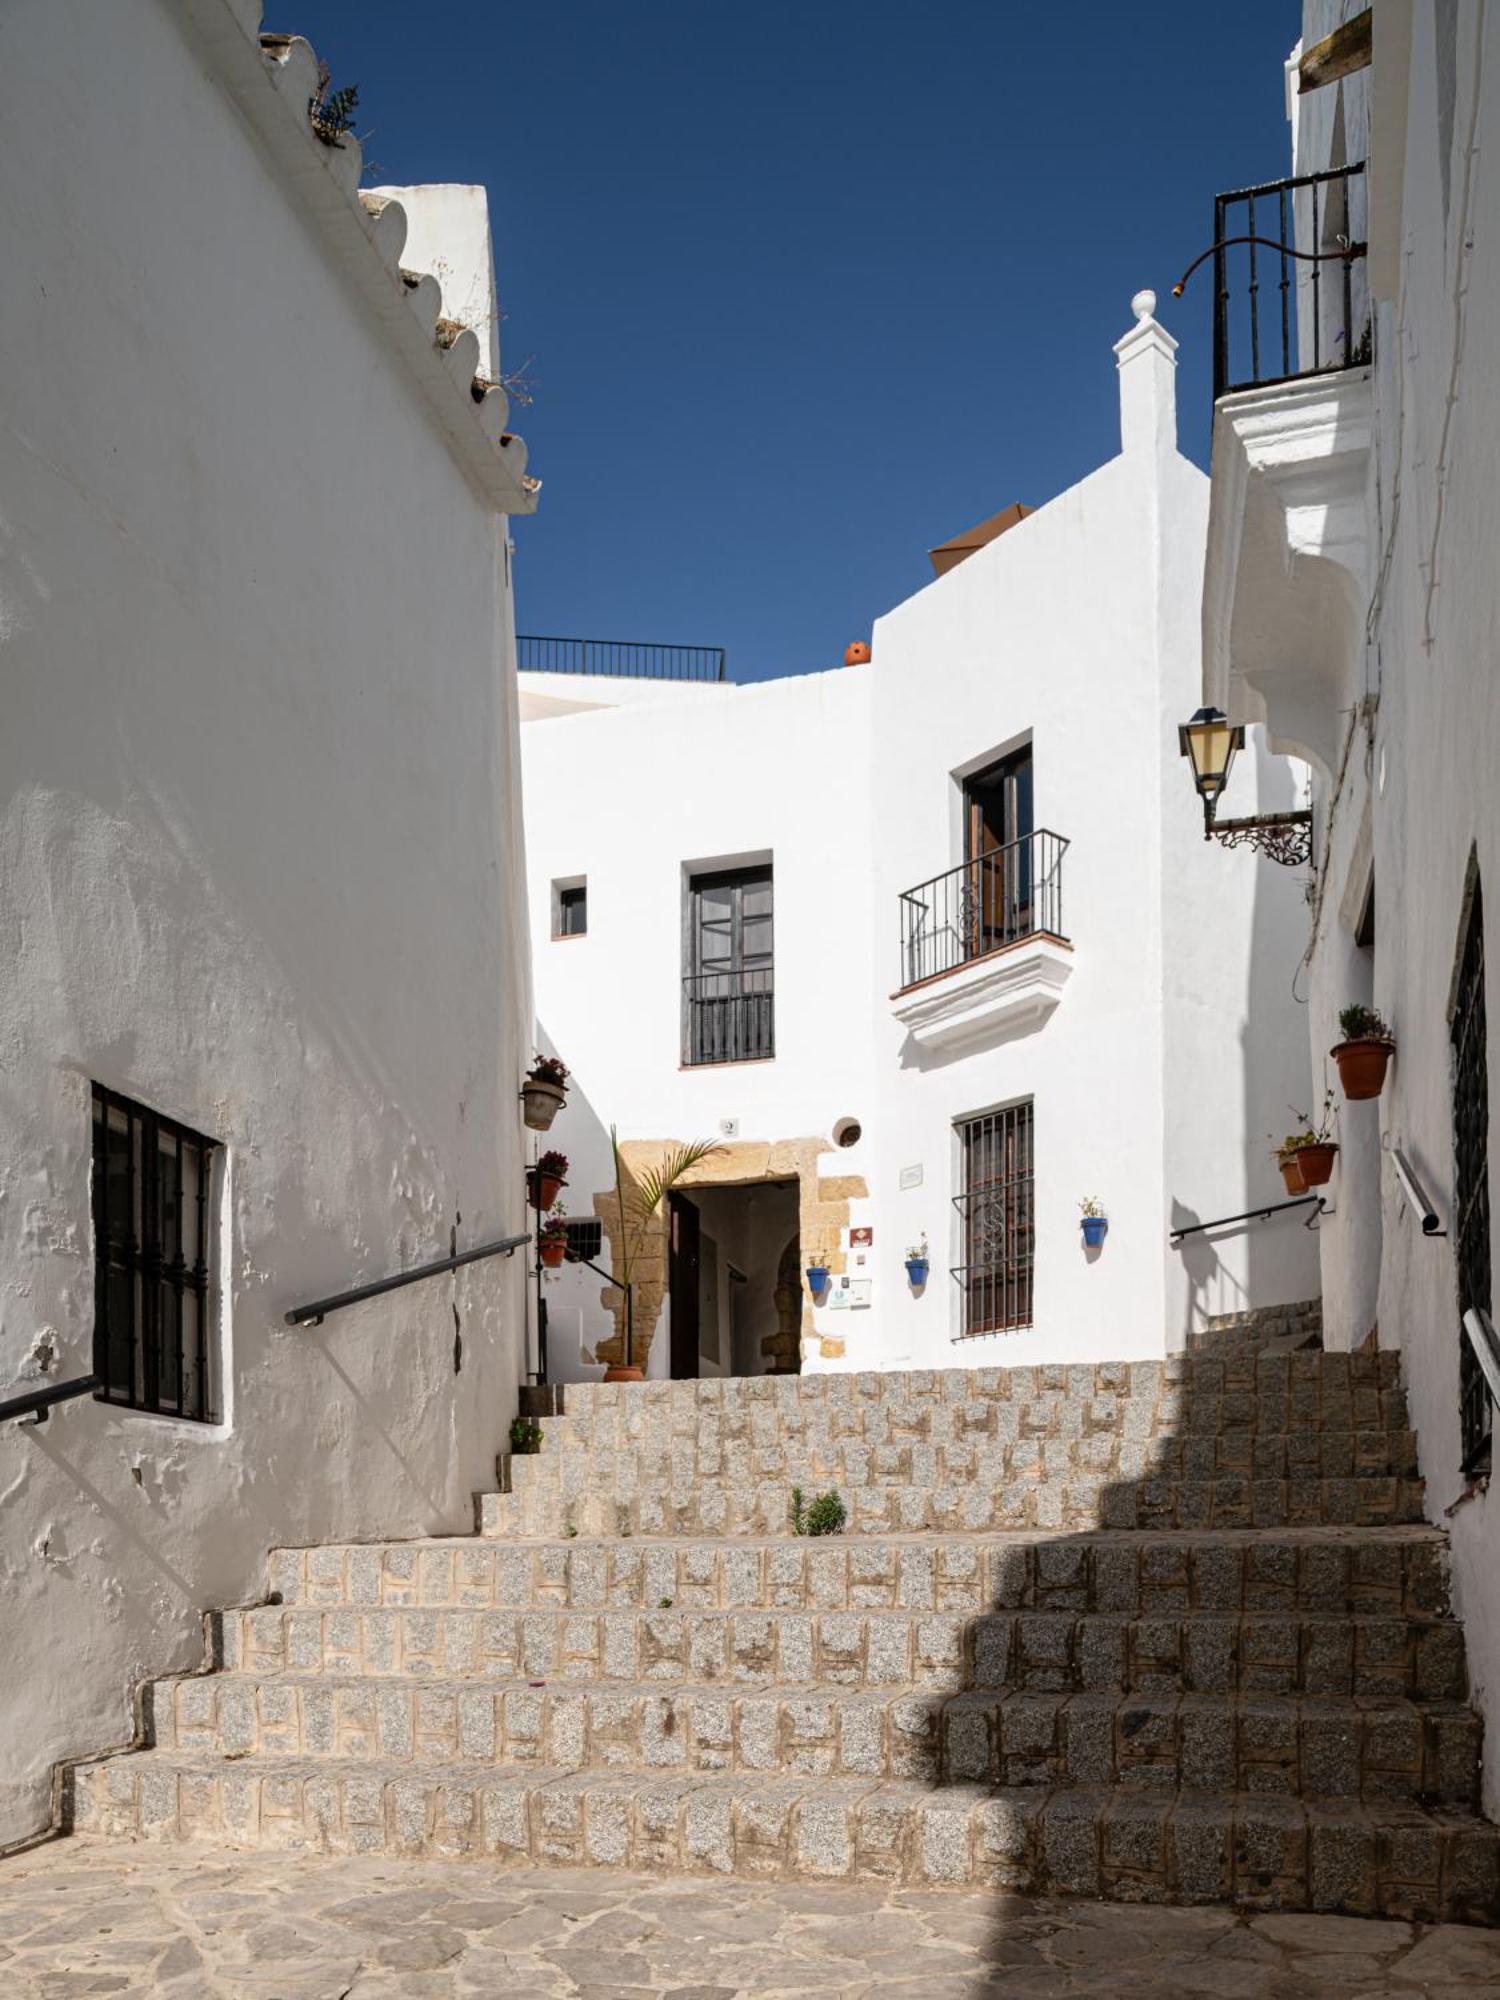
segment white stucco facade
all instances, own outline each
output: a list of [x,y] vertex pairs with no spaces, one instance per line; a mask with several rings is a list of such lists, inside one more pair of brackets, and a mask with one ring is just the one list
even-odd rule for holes
[[[1500,265],[1488,220],[1500,205],[1500,161],[1478,138],[1500,113],[1500,64],[1493,9],[1481,1],[1377,0],[1372,63],[1315,90],[1289,90],[1295,172],[1364,161],[1367,208],[1353,233],[1370,246],[1360,276],[1373,306],[1373,357],[1367,365],[1221,401],[1215,421],[1213,514],[1205,598],[1205,694],[1241,717],[1262,717],[1279,745],[1308,759],[1316,772],[1315,881],[1304,974],[1315,1079],[1331,1082],[1340,1008],[1371,1002],[1393,1029],[1397,1052],[1379,1099],[1337,1105],[1338,1211],[1319,1234],[1329,1344],[1399,1346],[1431,1518],[1451,1528],[1456,1602],[1468,1635],[1471,1678],[1491,1731],[1500,1723],[1500,1522],[1486,1480],[1471,1481],[1462,1464],[1453,1012],[1472,888],[1500,880],[1500,813],[1493,782],[1500,737],[1495,681],[1497,598],[1492,489],[1500,419],[1493,394]],[[1425,1235],[1397,1185],[1395,1153],[1411,1161],[1446,1234]],[[1362,9],[1336,0],[1308,0],[1301,49],[1309,50]],[[1485,1806],[1500,1812],[1500,1775],[1486,1762]],[[1489,1128],[1495,1130],[1496,1063],[1489,1057]]]
[[[627,1141],[726,1137],[739,1146],[821,1140],[817,1176],[849,1204],[836,1220],[851,1275],[871,1280],[867,1309],[817,1308],[803,1327],[802,1367],[897,1368],[1157,1355],[1204,1315],[1307,1297],[1316,1290],[1316,1246],[1300,1214],[1168,1243],[1171,1230],[1285,1199],[1264,1139],[1308,1096],[1304,1025],[1290,990],[1306,927],[1301,879],[1253,856],[1207,848],[1175,730],[1199,703],[1199,610],[1209,482],[1175,450],[1174,345],[1143,301],[1118,350],[1122,449],[1094,472],[874,622],[870,663],[743,687],[647,685],[559,675],[521,676],[527,841],[540,1034],[575,1070],[575,1090],[548,1140],[572,1161],[566,1204],[579,1217],[609,1185],[609,1124]],[[965,861],[963,779],[1029,742],[1036,826],[1063,838],[1059,930],[914,980],[899,951],[902,896]],[[685,1066],[681,1036],[685,884],[692,874],[738,862],[771,863],[774,882],[775,1054],[767,1061]],[[959,1124],[1029,1099],[1034,1117],[1035,1294],[1027,1324],[962,1340]],[[547,1283],[550,1375],[588,1378],[599,1338],[610,1330],[597,1278],[569,1269]],[[1260,752],[1241,763],[1232,807],[1247,812],[1297,804],[1287,765]],[[587,884],[587,935],[552,937],[555,886]],[[1084,1251],[1078,1202],[1095,1195],[1111,1219],[1102,1251]],[[933,1266],[925,1287],[907,1283],[904,1252],[926,1236]],[[665,1372],[669,1342],[655,1339],[649,1370]],[[834,1143],[847,1120],[861,1127],[856,1146]]]
[[529,509],[534,489],[493,379],[494,317],[482,191],[410,191],[423,255],[467,276],[456,303],[404,255],[401,204],[359,198],[359,146],[321,147],[306,123],[317,62],[304,43],[257,43],[259,8],[245,0],[150,0],[125,8],[18,0],[0,16],[0,244],[4,369],[0,395],[0,1398],[90,1372],[94,1315],[89,1098],[98,1082],[216,1141],[210,1265],[215,1424],[73,1401],[42,1426],[0,1424],[0,1845],[46,1825],[53,1763],[130,1740],[132,1688],[202,1658],[201,1613],[254,1595],[272,1544],[467,1528],[513,1403],[520,1366],[523,1272],[500,1259],[293,1330],[286,1309],[524,1226],[517,1091],[531,1033],[505,512]]

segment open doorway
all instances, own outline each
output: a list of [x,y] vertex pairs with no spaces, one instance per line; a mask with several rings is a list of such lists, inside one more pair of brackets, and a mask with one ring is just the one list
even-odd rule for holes
[[671,1372],[673,1379],[795,1373],[800,1371],[802,1297],[799,1246],[799,1182],[790,1178],[675,1192],[670,1198],[668,1282]]

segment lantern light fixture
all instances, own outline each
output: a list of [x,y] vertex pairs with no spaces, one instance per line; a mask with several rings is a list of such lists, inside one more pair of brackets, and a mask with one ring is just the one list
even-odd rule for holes
[[1217,821],[1217,806],[1226,786],[1236,753],[1244,747],[1245,733],[1243,724],[1231,724],[1222,709],[1202,706],[1179,730],[1179,752],[1190,761],[1195,789],[1204,807],[1204,840],[1217,839],[1224,847],[1251,846],[1282,865],[1301,866],[1311,859],[1312,814],[1307,809]]

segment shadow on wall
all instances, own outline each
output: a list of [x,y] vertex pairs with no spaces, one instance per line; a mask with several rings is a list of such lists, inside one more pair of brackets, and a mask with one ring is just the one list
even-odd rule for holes
[[[601,1251],[593,1261],[605,1269],[619,1268],[612,1256],[614,1167],[609,1130],[576,1071],[570,1077],[566,1103],[548,1134],[527,1132],[528,1162],[550,1148],[565,1152],[569,1161],[567,1185],[560,1199],[569,1220],[599,1219],[603,1225]],[[576,1264],[544,1277],[541,1295],[547,1309],[548,1376],[555,1383],[596,1381],[619,1331],[610,1302],[620,1296],[598,1275]],[[537,1292],[534,1277],[528,1287],[528,1373],[537,1366]],[[539,1023],[535,1042],[539,1052],[565,1056]],[[643,1314],[638,1312],[636,1323],[637,1360],[650,1331]]]

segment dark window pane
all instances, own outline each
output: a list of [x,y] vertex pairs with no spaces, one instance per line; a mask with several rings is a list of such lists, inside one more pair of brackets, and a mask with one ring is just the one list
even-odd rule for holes
[[587,886],[575,886],[557,891],[557,914],[554,935],[560,937],[586,935],[587,927]]

